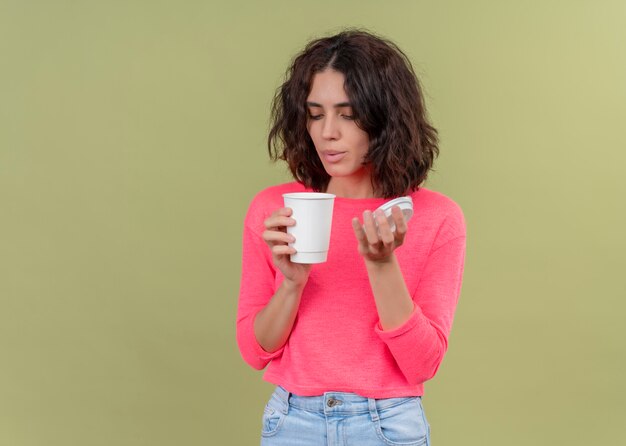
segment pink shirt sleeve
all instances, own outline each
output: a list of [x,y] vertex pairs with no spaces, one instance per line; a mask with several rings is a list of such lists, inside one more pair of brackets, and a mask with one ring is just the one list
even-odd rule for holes
[[[418,285],[412,297],[414,302],[414,310],[407,322],[394,330],[384,331],[378,322],[374,328],[379,337],[385,342],[405,377],[412,384],[421,383],[434,377],[442,361],[448,345],[448,340],[461,288],[466,248],[465,223],[461,212],[452,225],[442,231],[447,240],[434,246],[428,257]],[[452,238],[448,238],[452,232]]]
[[258,370],[263,369],[272,359],[281,355],[284,347],[272,353],[266,352],[258,343],[254,333],[253,325],[255,316],[269,301],[275,292],[274,287],[276,273],[269,248],[262,238],[264,216],[254,201],[248,211],[244,224],[242,243],[242,268],[236,327],[238,347],[243,358],[249,365]]

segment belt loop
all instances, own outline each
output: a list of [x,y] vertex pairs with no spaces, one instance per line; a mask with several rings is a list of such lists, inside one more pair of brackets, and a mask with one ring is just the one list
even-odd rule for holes
[[292,393],[287,391],[285,399],[285,403],[284,414],[287,415],[289,411],[290,406],[290,402],[289,401],[291,397]]
[[285,414],[285,415],[288,414],[289,408],[289,401],[291,394],[290,392],[285,389],[281,386],[277,386],[276,393],[282,403],[281,412]]
[[379,419],[379,417],[376,405],[376,400],[373,398],[368,398],[368,401],[369,411],[373,422],[377,422]]

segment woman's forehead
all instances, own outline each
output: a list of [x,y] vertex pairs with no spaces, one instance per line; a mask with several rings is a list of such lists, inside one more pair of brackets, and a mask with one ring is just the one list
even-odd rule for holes
[[331,69],[327,69],[314,75],[312,81],[311,88],[307,98],[307,103],[317,104],[317,106],[321,105],[339,107],[344,107],[349,106],[350,101],[345,89],[345,76],[341,73]]

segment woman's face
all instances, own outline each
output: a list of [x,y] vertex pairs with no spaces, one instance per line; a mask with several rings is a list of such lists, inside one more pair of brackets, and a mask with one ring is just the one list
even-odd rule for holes
[[329,68],[314,75],[311,90],[307,98],[308,119],[307,124],[307,129],[327,173],[332,177],[360,176],[369,177],[369,169],[361,165],[369,146],[369,138],[366,132],[358,127],[353,118],[353,111],[344,88],[345,75]]

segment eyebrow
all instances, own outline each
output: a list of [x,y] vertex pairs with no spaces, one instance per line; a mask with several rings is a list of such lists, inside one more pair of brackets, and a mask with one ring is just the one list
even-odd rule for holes
[[[351,103],[349,102],[342,102],[340,103],[334,104],[334,108],[348,107],[352,107]],[[307,101],[306,104],[307,106],[312,107],[316,107],[323,108],[321,104],[313,102]]]

